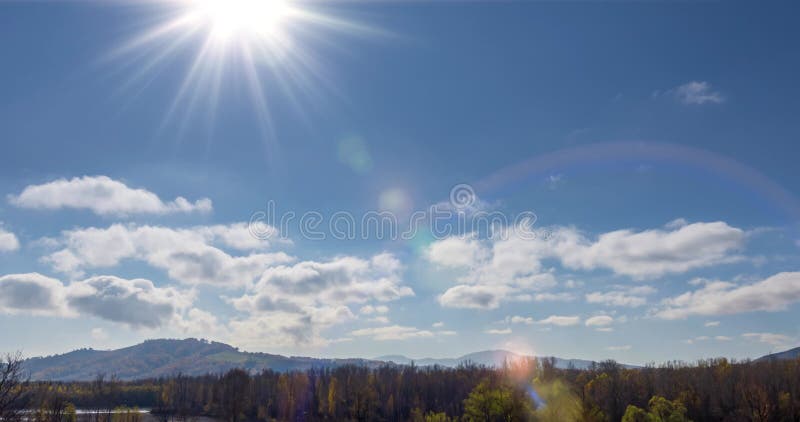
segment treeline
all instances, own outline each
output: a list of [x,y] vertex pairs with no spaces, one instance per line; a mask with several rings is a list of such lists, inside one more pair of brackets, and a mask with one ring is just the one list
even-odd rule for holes
[[[800,421],[800,360],[733,363],[724,359],[705,360],[692,365],[673,363],[655,367],[629,369],[609,360],[585,370],[556,368],[552,359],[513,361],[498,369],[474,365],[463,365],[457,368],[403,366],[391,365],[375,368],[352,366],[285,373],[269,371],[251,374],[243,370],[232,370],[224,374],[197,377],[175,376],[170,378],[130,382],[101,377],[91,382],[53,383],[31,383],[26,385],[24,399],[28,408],[46,407],[54,401],[88,409],[112,409],[120,405],[148,408],[162,420],[189,420],[197,416],[209,416],[229,422],[346,420],[359,421],[526,421],[703,421]],[[45,422],[66,422],[63,418]],[[45,410],[42,415],[53,414]]]

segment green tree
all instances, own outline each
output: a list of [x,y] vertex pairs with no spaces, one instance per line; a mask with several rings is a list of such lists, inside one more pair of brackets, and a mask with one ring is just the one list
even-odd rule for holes
[[532,402],[518,390],[505,385],[492,386],[488,380],[484,380],[475,387],[464,402],[465,410],[464,418],[468,421],[484,421],[488,422],[499,421],[523,421],[530,420],[533,412]]
[[648,403],[648,411],[632,405],[628,406],[624,415],[621,422],[691,422],[686,416],[686,408],[679,400],[671,401],[659,396],[653,396]]

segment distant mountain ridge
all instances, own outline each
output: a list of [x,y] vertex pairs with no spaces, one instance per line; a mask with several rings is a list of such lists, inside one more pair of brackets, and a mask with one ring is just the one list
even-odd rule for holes
[[[411,364],[412,359],[401,355],[384,356],[373,359],[350,358],[346,359],[331,359],[278,355],[274,354],[245,352],[226,344],[189,338],[181,340],[175,339],[163,339],[149,340],[133,346],[112,350],[79,349],[65,354],[33,358],[25,360],[25,369],[33,380],[69,381],[94,379],[98,374],[113,375],[123,380],[165,377],[180,373],[192,376],[223,372],[235,368],[242,368],[254,372],[270,369],[280,372],[316,368],[327,368],[353,364],[374,367],[388,363],[402,365]],[[414,365],[422,366],[438,365],[452,367],[469,362],[480,365],[500,367],[505,363],[526,356],[503,350],[490,350],[468,354],[457,358],[428,359],[413,359]],[[554,358],[558,368],[573,367],[579,369],[589,368],[595,362],[587,360]]]
[[[454,367],[460,364],[469,362],[480,365],[500,367],[506,362],[510,362],[522,358],[533,358],[533,356],[522,355],[512,352],[504,350],[488,350],[469,354],[456,358],[430,358],[414,359],[399,355],[387,355],[374,358],[374,360],[407,365],[413,363],[419,366],[430,366],[437,365],[449,367]],[[561,368],[565,368],[572,367],[578,369],[586,369],[596,362],[590,360],[572,359],[566,359],[554,357],[556,367]]]
[[800,358],[800,346],[792,349],[781,352],[774,353],[763,356],[757,359],[757,361],[772,360],[774,359],[781,360],[797,359]]

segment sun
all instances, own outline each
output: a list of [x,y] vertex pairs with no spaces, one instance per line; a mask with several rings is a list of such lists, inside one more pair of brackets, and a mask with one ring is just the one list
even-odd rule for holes
[[308,98],[336,88],[329,78],[330,70],[323,64],[329,51],[338,50],[340,40],[334,36],[384,37],[384,32],[347,19],[334,7],[312,0],[129,0],[132,5],[144,7],[143,30],[134,34],[106,56],[106,60],[122,62],[125,67],[134,67],[133,72],[126,72],[127,79],[119,84],[121,88],[136,91],[146,89],[151,80],[159,74],[159,69],[185,69],[185,75],[177,87],[172,101],[166,108],[161,128],[174,127],[181,133],[185,128],[193,125],[191,116],[203,112],[202,124],[210,124],[217,111],[217,104],[229,92],[244,92],[234,85],[242,85],[250,98],[254,115],[266,138],[273,137],[272,119],[268,100],[280,95],[282,102],[302,112],[305,103],[312,103],[316,98]]
[[189,0],[187,5],[190,19],[197,20],[207,25],[211,36],[216,40],[225,42],[240,38],[260,39],[267,41],[280,35],[284,24],[295,14],[299,13],[299,10],[293,9],[289,0]]

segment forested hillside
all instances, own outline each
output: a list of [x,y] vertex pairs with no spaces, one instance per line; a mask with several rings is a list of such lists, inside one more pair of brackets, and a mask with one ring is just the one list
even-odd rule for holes
[[121,380],[128,380],[163,377],[181,373],[188,375],[203,375],[211,373],[221,373],[234,368],[240,368],[256,372],[266,369],[278,371],[305,370],[314,367],[326,367],[355,364],[360,365],[374,366],[380,363],[362,359],[320,359],[305,357],[290,357],[272,354],[243,352],[227,344],[195,339],[174,340],[170,339],[147,340],[137,345],[120,349],[106,351],[83,349],[64,354],[25,360],[24,367],[33,380],[67,381],[88,380],[94,379],[98,373],[112,374]]

